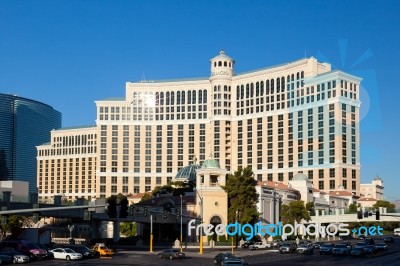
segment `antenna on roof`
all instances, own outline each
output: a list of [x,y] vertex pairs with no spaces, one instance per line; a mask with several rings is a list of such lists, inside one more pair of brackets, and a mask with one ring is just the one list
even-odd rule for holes
[[141,83],[146,83],[146,80],[144,72],[142,74],[142,78]]
[[305,49],[305,58],[307,58],[307,53]]

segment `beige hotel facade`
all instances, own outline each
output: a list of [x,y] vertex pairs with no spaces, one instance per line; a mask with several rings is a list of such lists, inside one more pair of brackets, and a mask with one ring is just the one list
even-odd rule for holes
[[236,74],[234,70],[235,61],[223,52],[210,60],[211,72],[209,77],[177,80],[126,82],[126,97],[96,101],[97,115],[96,125],[91,127],[53,130],[51,142],[37,147],[39,196],[42,201],[50,201],[54,195],[61,194],[72,200],[77,197],[107,197],[113,194],[142,193],[172,181],[180,169],[190,164],[200,164],[211,156],[219,161],[222,169],[233,171],[240,167],[252,166],[254,178],[260,181],[275,181],[287,184],[296,173],[302,173],[312,180],[314,188],[327,192],[336,190],[340,186],[358,195],[360,190],[360,140],[359,136],[360,78],[338,70],[331,70],[331,66],[312,57],[262,69]]

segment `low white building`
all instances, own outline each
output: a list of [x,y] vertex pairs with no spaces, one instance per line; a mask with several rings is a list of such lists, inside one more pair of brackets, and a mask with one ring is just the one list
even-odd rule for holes
[[351,203],[356,203],[359,197],[352,193],[345,190],[343,186],[339,186],[338,189],[329,193],[322,191],[313,187],[312,180],[302,173],[297,173],[287,186],[286,184],[280,182],[270,181],[257,182],[256,190],[259,195],[259,201],[257,204],[257,208],[260,213],[260,218],[263,223],[275,223],[279,222],[280,212],[282,204],[288,204],[290,201],[301,200],[306,204],[310,202],[314,203],[314,210],[318,211],[327,215],[331,214],[335,214],[337,209],[341,213],[348,209]]

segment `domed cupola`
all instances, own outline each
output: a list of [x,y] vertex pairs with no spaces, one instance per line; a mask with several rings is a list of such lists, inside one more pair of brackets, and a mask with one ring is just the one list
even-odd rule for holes
[[226,55],[224,50],[221,50],[219,55],[216,56],[210,60],[211,66],[211,71],[210,80],[213,80],[217,78],[227,79],[231,79],[234,74],[234,67],[235,61],[230,57]]
[[201,168],[201,166],[197,164],[192,164],[182,168],[177,174],[175,177],[175,180],[180,181],[186,181],[195,182],[196,180],[196,170],[200,168]]

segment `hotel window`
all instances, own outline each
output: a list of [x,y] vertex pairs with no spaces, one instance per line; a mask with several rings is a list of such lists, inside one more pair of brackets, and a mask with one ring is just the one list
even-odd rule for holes
[[330,189],[335,189],[335,180],[330,180]]

